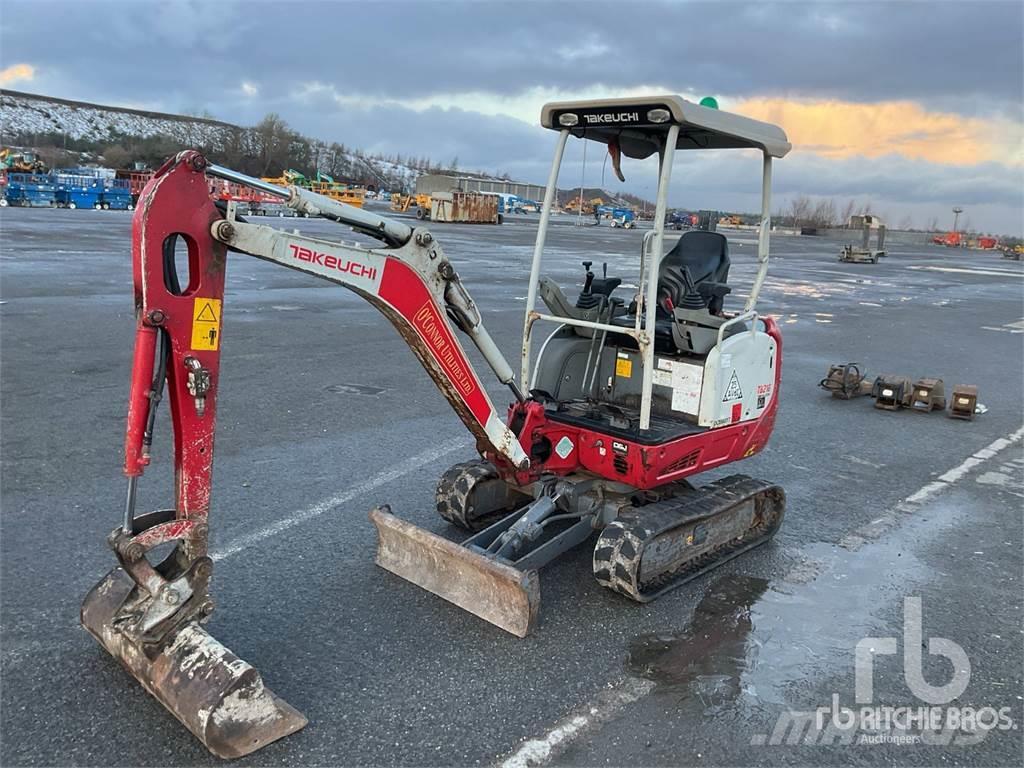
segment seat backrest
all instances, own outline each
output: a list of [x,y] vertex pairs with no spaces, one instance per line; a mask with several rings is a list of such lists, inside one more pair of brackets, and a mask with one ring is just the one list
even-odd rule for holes
[[682,275],[682,267],[687,267],[695,287],[702,282],[727,283],[730,263],[727,238],[720,233],[701,230],[693,230],[684,233],[673,248],[663,258],[659,272],[659,295],[667,295],[674,306],[679,306],[685,293],[685,285]]

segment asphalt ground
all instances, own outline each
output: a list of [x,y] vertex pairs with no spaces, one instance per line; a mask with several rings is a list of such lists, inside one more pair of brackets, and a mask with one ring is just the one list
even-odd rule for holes
[[[542,617],[535,635],[518,640],[374,566],[375,533],[365,513],[385,500],[405,519],[451,538],[459,538],[433,511],[434,483],[448,465],[474,456],[469,436],[395,332],[369,305],[342,289],[241,255],[229,258],[210,541],[216,558],[212,634],[260,670],[269,686],[310,718],[306,729],[238,762],[245,765],[704,764],[868,765],[911,764],[1019,765],[1022,752],[1022,503],[1021,478],[1023,269],[995,254],[896,244],[878,265],[839,264],[837,241],[777,235],[760,311],[777,316],[784,332],[782,404],[772,441],[760,455],[707,477],[738,471],[778,482],[788,493],[786,521],[773,542],[646,606],[635,605],[595,584],[586,545],[544,570]],[[0,215],[0,503],[0,762],[4,765],[213,765],[216,760],[78,626],[80,599],[114,563],[103,539],[120,519],[125,483],[120,473],[133,332],[129,213],[6,209]],[[972,664],[971,684],[951,706],[1007,707],[1016,728],[949,745],[771,744],[779,715],[853,700],[854,648],[861,637],[901,636],[904,597],[922,598],[925,636],[947,637],[962,646]],[[486,326],[510,359],[517,355],[536,218],[513,218],[500,227],[430,226],[484,313]],[[816,387],[830,362],[859,361],[869,371],[976,384],[988,412],[971,421],[873,409],[870,399],[837,402]],[[571,218],[551,227],[544,271],[575,295],[587,259],[634,284],[642,232],[572,226]],[[154,462],[141,482],[140,509],[166,506],[172,498],[169,422],[161,413]],[[898,655],[875,663],[878,701],[916,705]],[[754,234],[730,231],[734,309],[754,276]],[[326,221],[267,220],[327,237],[353,238]],[[938,686],[950,669],[926,654],[925,673]],[[507,392],[496,383],[491,396],[504,404]]]

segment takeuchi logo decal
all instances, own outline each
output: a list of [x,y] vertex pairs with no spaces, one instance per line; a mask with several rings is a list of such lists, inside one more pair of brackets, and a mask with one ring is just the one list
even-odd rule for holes
[[639,112],[621,112],[619,113],[586,114],[582,117],[590,124],[640,122]]
[[357,277],[362,277],[371,280],[375,280],[377,275],[377,269],[356,261],[340,258],[332,254],[316,251],[306,247],[298,246],[294,244],[288,244],[294,259],[318,265]]
[[432,303],[427,301],[414,315],[412,321],[414,326],[433,351],[435,357],[445,370],[453,384],[465,395],[471,394],[476,388],[473,378],[464,364],[461,354],[450,340],[446,326]]

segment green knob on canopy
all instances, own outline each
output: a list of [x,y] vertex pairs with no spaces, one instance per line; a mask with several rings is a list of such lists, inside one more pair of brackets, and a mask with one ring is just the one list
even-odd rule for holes
[[701,99],[699,103],[702,106],[713,109],[718,109],[719,107],[717,100],[712,96],[706,96]]

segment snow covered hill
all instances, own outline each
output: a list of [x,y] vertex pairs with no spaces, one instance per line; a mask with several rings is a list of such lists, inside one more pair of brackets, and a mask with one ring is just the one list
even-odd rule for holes
[[[170,114],[100,105],[0,89],[0,133],[6,145],[16,138],[28,143],[35,143],[37,137],[52,135],[97,142],[115,141],[122,136],[142,137],[169,136],[184,146],[201,146],[219,149],[232,143],[238,146],[254,146],[253,129],[203,117]],[[344,175],[352,180],[370,184],[382,189],[411,191],[421,171],[402,164],[366,156],[354,149],[339,153],[324,147],[316,155],[322,172]],[[330,168],[325,159],[330,157]]]
[[143,137],[157,135],[168,135],[187,143],[221,146],[232,131],[242,131],[241,127],[211,119],[109,107],[0,89],[0,121],[4,136],[24,134],[65,134],[68,138],[101,141],[119,134]]

